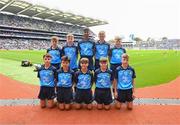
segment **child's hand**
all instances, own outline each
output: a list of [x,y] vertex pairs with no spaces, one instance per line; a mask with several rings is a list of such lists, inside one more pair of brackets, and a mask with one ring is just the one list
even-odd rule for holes
[[133,95],[135,93],[135,89],[133,87],[132,89]]
[[116,90],[114,93],[114,98],[116,99],[118,96],[118,94]]
[[133,99],[137,98],[135,96],[135,90],[136,89],[132,88],[133,96],[132,94]]

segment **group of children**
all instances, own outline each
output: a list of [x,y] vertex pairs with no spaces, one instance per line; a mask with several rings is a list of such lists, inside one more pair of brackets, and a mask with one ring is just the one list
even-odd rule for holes
[[[134,69],[130,67],[128,61],[130,57],[126,54],[126,50],[121,46],[121,41],[120,37],[115,37],[115,45],[112,49],[110,46],[105,40],[105,32],[100,30],[99,35],[99,41],[95,42],[89,38],[89,29],[85,28],[84,31],[84,38],[80,41],[79,41],[77,47],[74,43],[74,38],[73,34],[67,34],[67,43],[60,49],[57,45],[58,41],[58,37],[52,37],[51,42],[51,46],[43,57],[44,64],[38,70],[38,76],[40,80],[40,90],[38,98],[40,99],[40,106],[43,108],[47,107],[51,108],[55,106],[54,98],[58,97],[57,98],[57,104],[59,109],[63,110],[67,110],[71,109],[73,100],[76,109],[81,109],[83,105],[81,104],[85,104],[86,108],[90,110],[93,108],[92,102],[95,100],[97,103],[97,109],[102,109],[109,110],[113,101],[113,94],[115,98],[115,106],[120,110],[122,103],[127,103],[127,109],[131,110],[133,109],[134,89],[134,78],[136,77]],[[92,87],[95,83],[95,91],[92,92]],[[80,55],[80,58],[78,62],[78,55]],[[110,70],[108,64],[108,60],[110,64]],[[75,96],[72,95],[75,93]],[[95,61],[95,65],[93,64]]]

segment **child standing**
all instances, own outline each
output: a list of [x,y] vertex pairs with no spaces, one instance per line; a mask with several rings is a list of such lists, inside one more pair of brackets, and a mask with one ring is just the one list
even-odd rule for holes
[[[78,49],[80,53],[80,58],[88,58],[89,62],[88,69],[92,71],[93,69],[94,71],[94,64],[93,60],[94,52],[95,44],[94,40],[90,39],[89,34],[90,36],[90,29],[86,28],[85,27],[84,32],[83,38],[82,40],[78,42]],[[79,67],[81,66],[80,64]]]
[[75,47],[74,40],[74,35],[70,33],[68,33],[66,37],[66,44],[67,45],[63,46],[62,51],[62,55],[68,56],[70,60],[70,69],[72,69],[75,73],[77,71],[78,67],[77,63],[78,55],[78,49],[76,45]]
[[61,63],[61,54],[62,54],[61,50],[58,46],[58,44],[59,38],[55,36],[54,35],[51,39],[51,46],[48,50],[47,48],[47,53],[49,53],[50,54],[52,58],[51,61],[51,65],[55,67],[56,67],[57,71],[60,67]]
[[96,43],[95,46],[95,69],[98,69],[100,67],[99,62],[100,58],[102,57],[106,57],[107,58],[109,53],[110,47],[109,42],[108,44],[105,40],[105,36],[106,36],[104,31],[100,31],[98,35],[99,39]]

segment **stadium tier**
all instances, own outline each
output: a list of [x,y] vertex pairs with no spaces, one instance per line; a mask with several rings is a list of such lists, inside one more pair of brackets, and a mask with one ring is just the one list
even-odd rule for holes
[[[49,42],[51,37],[54,36],[58,36],[60,39],[61,45],[64,41],[65,43],[67,33],[73,33],[75,37],[75,42],[79,41],[82,37],[83,29],[86,27],[101,25],[107,24],[107,22],[96,19],[91,18],[73,14],[74,13],[64,12],[60,10],[51,9],[43,6],[38,5],[34,5],[30,3],[24,1],[14,0],[0,0],[0,40],[1,44],[0,45],[0,49],[43,49],[47,47],[45,46],[49,46]],[[91,37],[94,37],[95,34],[91,31]],[[36,46],[40,45],[40,47],[34,47],[36,42]]]
[[[44,49],[48,47],[50,39],[52,36],[56,36],[60,37],[60,41],[63,42],[66,40],[66,34],[69,32],[73,33],[75,36],[75,41],[81,40],[82,36],[83,27],[77,26],[70,26],[65,24],[61,24],[52,22],[48,22],[40,20],[38,20],[22,17],[18,17],[14,15],[12,15],[0,14],[0,38],[1,44],[0,48],[3,49]],[[14,44],[17,43],[18,41],[18,44]],[[44,30],[43,28],[44,26]]]
[[[75,42],[79,41],[82,37],[82,35],[84,27],[72,25],[62,24],[54,22],[50,22],[41,20],[32,19],[24,17],[19,17],[15,15],[9,15],[0,13],[0,36],[1,44],[0,48],[3,49],[44,49],[48,47],[49,45],[50,38],[53,36],[58,36],[60,39],[60,46],[64,41],[65,43],[67,33],[73,33],[75,37]],[[91,30],[91,35],[93,38],[94,34]]]

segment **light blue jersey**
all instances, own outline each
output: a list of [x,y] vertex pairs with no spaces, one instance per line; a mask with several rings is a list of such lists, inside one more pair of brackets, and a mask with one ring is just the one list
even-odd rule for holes
[[62,68],[61,69],[57,71],[57,87],[72,87],[74,79],[74,72],[71,70],[67,71],[69,72],[64,72]]
[[95,82],[97,88],[111,88],[112,83],[113,79],[113,74],[111,70],[107,70],[104,72],[103,72],[99,69],[98,68],[95,72],[94,78]]
[[76,83],[76,87],[79,89],[90,89],[92,87],[93,81],[93,76],[91,72],[89,71],[86,73],[85,74],[80,71],[77,71],[75,77]]
[[48,53],[52,56],[51,63],[52,64],[56,64],[61,63],[61,54],[62,54],[60,49],[57,47],[56,49],[52,49],[52,47],[48,49],[47,52]]
[[122,60],[121,61],[122,54],[126,53],[126,50],[123,48],[117,48],[115,47],[111,49],[110,52],[110,63],[113,64],[121,64]]
[[102,43],[101,43],[98,41],[95,45],[95,59],[100,59],[102,57],[106,57],[107,58],[108,57],[108,53],[110,49],[110,45],[107,43],[106,42]]
[[127,69],[123,69],[122,65],[121,67],[120,65],[116,70],[115,77],[117,80],[117,89],[125,90],[133,88],[133,79],[137,77],[136,76],[135,72],[133,68],[129,66],[128,67]]
[[38,71],[38,76],[40,80],[40,86],[54,87],[55,86],[55,82],[53,81],[55,81],[56,73],[56,68],[52,66],[51,66],[47,69],[46,70],[43,64],[40,69]]
[[89,39],[90,40],[85,41],[83,40],[78,43],[78,47],[80,54],[80,56],[93,56],[94,54],[94,52],[95,42]]
[[78,68],[77,62],[78,56],[78,48],[74,45],[70,46],[66,45],[62,48],[62,51],[63,55],[68,56],[70,59],[70,67],[71,69],[75,69]]

